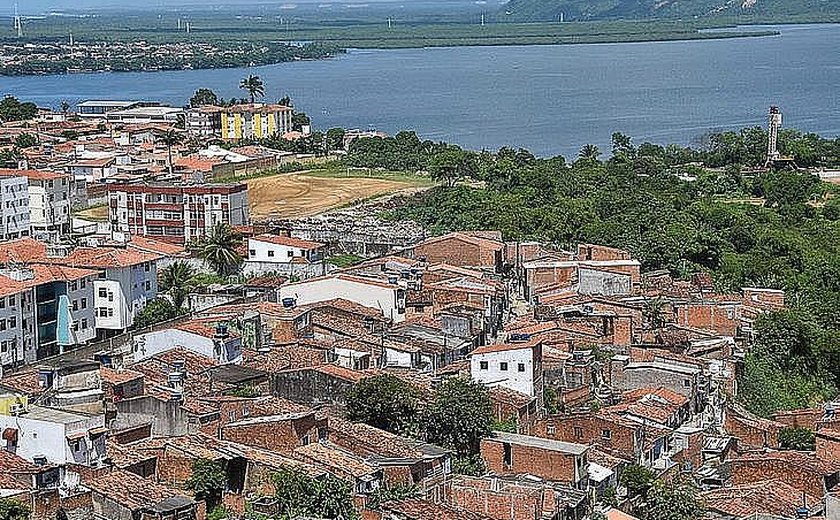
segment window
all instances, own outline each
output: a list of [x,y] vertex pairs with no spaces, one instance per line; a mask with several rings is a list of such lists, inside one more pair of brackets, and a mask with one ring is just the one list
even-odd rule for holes
[[85,318],[84,317],[81,321],[81,329],[87,329],[88,327],[88,320]]
[[15,296],[10,296],[8,300],[8,305],[14,307],[16,304],[16,300]]
[[78,300],[73,300],[72,303],[72,310],[74,311],[78,311]]
[[503,443],[503,462],[506,467],[510,468],[512,465],[512,449],[511,444],[507,443]]
[[294,255],[293,251],[291,250],[290,249],[287,253],[287,256],[290,258],[292,258]]
[[100,307],[102,308],[99,308],[98,313],[100,317],[107,317],[108,315],[108,309],[104,307]]
[[5,308],[6,304],[5,299],[0,299],[0,309],[1,309]]
[[607,429],[603,429],[601,432],[601,435],[602,439],[609,440],[611,439],[611,430]]
[[81,298],[81,307],[82,309],[86,309],[87,307],[87,298]]
[[689,379],[684,379],[683,382],[683,386],[688,388],[689,387],[691,386],[691,380]]
[[506,362],[500,362],[500,370],[503,371],[507,371],[508,369],[508,363]]
[[249,249],[249,256],[251,257],[255,257],[256,255],[256,251],[253,249]]
[[8,351],[8,345],[6,341],[2,341],[4,342],[0,343],[0,352],[5,353]]
[[525,372],[525,368],[526,368],[524,363],[519,363],[518,366],[518,372]]
[[98,294],[100,298],[106,298],[107,296],[107,291],[105,288],[101,288],[98,290]]
[[7,328],[6,321],[7,320],[3,319],[1,320],[0,321],[0,331],[5,331]]
[[80,287],[85,289],[87,282],[86,278],[82,278],[80,281]]
[[546,433],[551,436],[555,435],[556,433],[556,426],[552,425],[548,425],[546,429]]
[[577,439],[581,439],[583,436],[583,431],[581,427],[574,427],[573,429],[574,437]]
[[108,311],[108,317],[113,317],[114,313],[114,310],[110,308],[106,310]]
[[488,370],[488,362],[486,361],[481,361],[480,364],[480,370]]
[[150,262],[149,264],[148,262],[144,264],[144,270],[145,272],[149,272],[150,270]]
[[9,328],[16,328],[17,323],[16,322],[16,317],[13,316],[8,319]]
[[267,252],[267,256],[270,257],[274,257],[274,251],[270,250],[268,251]]
[[150,281],[147,280],[144,286],[146,291],[150,291],[151,287]]

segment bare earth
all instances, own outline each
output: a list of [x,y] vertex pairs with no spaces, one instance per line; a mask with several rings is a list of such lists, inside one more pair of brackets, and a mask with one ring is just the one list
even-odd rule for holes
[[391,193],[415,187],[412,183],[382,179],[353,177],[345,178],[314,177],[301,174],[283,174],[274,176],[247,180],[251,217],[255,221],[271,218],[299,218],[313,215],[367,198]]

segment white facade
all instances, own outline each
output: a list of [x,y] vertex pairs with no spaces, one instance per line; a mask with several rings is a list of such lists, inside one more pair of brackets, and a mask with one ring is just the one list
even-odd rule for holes
[[491,387],[500,386],[514,390],[525,395],[536,396],[541,389],[538,384],[539,377],[538,373],[540,369],[535,354],[536,350],[533,345],[524,345],[520,348],[502,348],[498,345],[492,345],[485,347],[480,347],[470,355],[470,367],[472,379]]
[[192,332],[175,328],[170,328],[137,336],[134,341],[134,361],[137,362],[176,348],[182,348],[221,363],[233,363],[238,364],[242,362],[241,338],[228,336],[215,338]]
[[296,276],[300,279],[306,279],[326,275],[326,267],[323,261],[322,244],[297,239],[275,236],[260,236],[248,239],[248,254],[244,263],[243,270],[245,275],[259,275],[271,273],[277,273],[292,276]]
[[4,241],[29,236],[30,230],[30,218],[28,178],[20,176],[0,176],[0,240]]
[[10,295],[4,292],[4,296],[0,297],[0,366],[7,367],[35,361],[34,339],[35,335],[34,328],[35,324],[34,293],[32,289],[27,289]]
[[78,280],[67,282],[67,304],[69,308],[69,325],[70,329],[68,345],[78,345],[86,343],[96,338],[95,298],[94,293],[96,277],[85,277]]
[[105,459],[105,415],[91,415],[69,412],[57,409],[34,406],[29,407],[28,412],[18,416],[0,415],[0,430],[16,430],[17,442],[13,444],[12,452],[29,461],[33,461],[37,458],[45,458],[48,463],[60,465],[70,463],[93,466]]
[[105,277],[97,279],[94,283],[94,304],[97,329],[118,330],[124,330],[132,326],[137,315],[145,308],[146,304],[157,296],[158,287],[157,282],[157,261],[150,261],[134,265],[122,267],[110,267],[105,270]]
[[65,234],[70,231],[71,183],[69,176],[56,175],[49,178],[29,177],[28,182],[30,219],[33,236],[37,233],[54,232]]
[[294,298],[297,304],[303,305],[321,302],[337,298],[345,299],[370,308],[379,309],[385,317],[391,319],[395,322],[401,322],[405,320],[405,290],[398,285],[385,283],[378,280],[368,280],[360,277],[345,275],[337,275],[313,279],[298,283],[281,286],[278,291],[280,298]]

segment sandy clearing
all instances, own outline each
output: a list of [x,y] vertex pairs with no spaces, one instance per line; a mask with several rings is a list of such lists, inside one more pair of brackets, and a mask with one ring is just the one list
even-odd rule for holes
[[274,176],[247,180],[251,217],[255,221],[271,218],[299,218],[313,215],[363,199],[416,187],[416,185],[406,182],[382,179],[353,177],[345,178],[314,177],[303,174],[282,174]]

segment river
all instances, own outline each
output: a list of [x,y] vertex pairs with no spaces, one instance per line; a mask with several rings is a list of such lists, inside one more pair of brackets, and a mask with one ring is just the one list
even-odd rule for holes
[[764,123],[768,105],[781,105],[786,125],[828,136],[840,136],[840,24],[811,25],[769,26],[780,31],[780,36],[701,41],[545,46],[465,47],[394,50],[352,50],[337,59],[289,63],[243,70],[234,69],[133,73],[104,73],[62,76],[0,78],[0,92],[49,106],[86,99],[148,99],[183,105],[197,88],[208,87],[227,97],[244,95],[237,88],[240,79],[250,73],[262,76],[270,100],[289,94],[298,108],[310,114],[316,127],[375,128],[389,133],[413,128],[424,138],[454,142],[473,149],[495,149],[504,145],[525,147],[540,155],[574,155],[583,144],[596,143],[606,150],[612,132],[621,131],[634,137],[635,142],[696,144],[708,132]]

